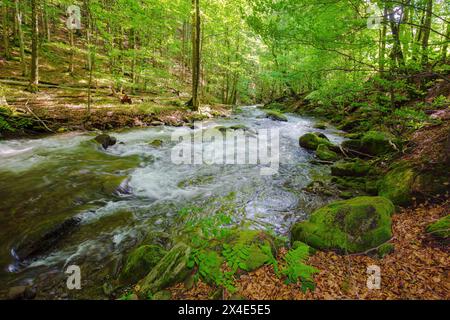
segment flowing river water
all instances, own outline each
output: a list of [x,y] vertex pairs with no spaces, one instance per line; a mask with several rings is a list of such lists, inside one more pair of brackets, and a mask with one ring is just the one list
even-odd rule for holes
[[[189,206],[214,207],[216,199],[231,198],[236,209],[232,224],[244,224],[251,228],[272,230],[277,234],[287,236],[291,225],[296,221],[306,219],[311,211],[329,200],[302,191],[315,177],[328,174],[326,166],[310,164],[315,155],[299,147],[298,140],[303,133],[320,131],[337,144],[343,140],[336,129],[314,130],[314,119],[287,114],[288,122],[273,121],[264,117],[264,112],[255,106],[242,107],[240,113],[230,118],[204,120],[192,128],[185,128],[183,134],[188,135],[219,126],[243,125],[247,127],[246,134],[254,138],[264,129],[277,130],[279,134],[279,168],[275,174],[262,176],[261,171],[268,164],[178,164],[173,161],[173,149],[180,144],[170,138],[181,129],[165,126],[117,131],[108,133],[117,138],[118,143],[105,150],[91,142],[94,136],[86,133],[69,133],[36,139],[0,140],[0,297],[12,286],[27,284],[37,286],[39,298],[106,298],[104,284],[116,275],[127,253],[146,239],[151,238],[153,242],[168,245],[182,226],[177,219],[179,210]],[[69,290],[65,287],[67,276],[64,272],[69,265],[79,265],[82,272],[82,290]],[[156,139],[162,140],[162,147],[153,146],[150,142]],[[225,145],[235,144],[234,138],[225,139]],[[247,145],[248,153],[258,152]]]

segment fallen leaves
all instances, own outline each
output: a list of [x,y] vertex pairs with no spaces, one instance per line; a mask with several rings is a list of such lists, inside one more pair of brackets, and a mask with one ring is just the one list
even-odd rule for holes
[[[391,241],[396,250],[382,259],[366,255],[341,256],[333,252],[318,252],[309,258],[308,264],[317,268],[321,271],[314,276],[316,287],[315,291],[303,293],[300,285],[288,285],[274,273],[273,266],[265,266],[253,272],[241,276],[236,282],[237,294],[251,300],[268,300],[342,299],[450,299],[450,287],[449,276],[450,264],[448,244],[439,243],[424,231],[428,224],[450,212],[450,200],[448,199],[439,205],[422,205],[409,209],[405,209],[394,215],[393,220],[393,231],[394,237]],[[211,296],[215,289],[200,281],[193,289],[187,291],[181,283],[171,288],[174,299],[207,299]],[[381,270],[381,289],[367,289],[367,268],[371,265],[378,265]],[[278,258],[279,262],[286,253],[286,249],[281,249]]]

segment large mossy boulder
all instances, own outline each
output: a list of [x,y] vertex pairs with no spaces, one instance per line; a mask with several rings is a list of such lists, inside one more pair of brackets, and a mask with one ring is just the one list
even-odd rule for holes
[[406,162],[401,162],[391,169],[381,180],[378,185],[378,194],[388,198],[395,204],[401,206],[406,206],[411,204],[414,199],[419,200],[441,195],[449,191],[450,171],[445,164],[436,164],[431,168],[426,170],[422,170]]
[[330,150],[327,145],[321,144],[317,147],[316,154],[316,155],[320,160],[329,161],[334,161],[338,159],[338,156],[336,152]]
[[358,159],[350,162],[348,161],[340,161],[334,164],[331,168],[331,173],[333,176],[344,177],[359,177],[366,176],[370,172],[371,168],[367,162]]
[[391,200],[394,204],[403,206],[404,205],[409,205],[412,200],[412,188],[416,175],[416,174],[413,168],[408,166],[398,166],[387,173],[381,181],[378,188],[378,194]]
[[239,269],[250,272],[259,268],[271,261],[276,254],[276,247],[274,238],[263,231],[257,230],[239,230],[232,233],[224,246],[224,256],[232,256],[239,255]]
[[383,197],[370,197],[364,196],[348,200],[338,201],[330,204],[315,211],[311,216],[309,220],[295,224],[291,230],[291,241],[302,241],[314,248],[322,250],[334,250],[344,253],[352,253],[363,252],[369,249],[377,247],[390,239],[392,235],[391,228],[391,216],[394,212],[394,206],[391,201]]
[[144,277],[156,266],[166,253],[166,252],[161,246],[155,245],[143,245],[134,250],[128,255],[126,263],[124,268],[120,276],[120,280],[135,283]]
[[427,226],[426,230],[427,232],[432,234],[434,237],[442,239],[448,239],[450,235],[450,214],[446,216],[431,224]]
[[385,154],[396,150],[396,143],[398,144],[397,140],[392,134],[384,132],[378,131],[367,131],[361,138],[357,139],[353,139],[345,141],[342,144],[343,147],[349,149],[369,155],[375,156]]
[[306,149],[311,150],[317,150],[318,146],[321,145],[328,147],[332,146],[332,144],[325,135],[318,133],[308,133],[303,135],[299,138],[299,142],[300,146]]
[[171,249],[147,275],[147,276],[137,283],[137,292],[140,296],[145,298],[149,296],[149,294],[153,294],[175,283],[183,281],[188,275],[190,271],[188,267],[188,262],[192,248],[188,246],[185,243],[179,242]]

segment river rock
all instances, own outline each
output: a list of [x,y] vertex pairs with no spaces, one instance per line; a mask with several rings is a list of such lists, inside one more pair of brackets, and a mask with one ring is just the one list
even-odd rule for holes
[[402,206],[410,205],[414,199],[422,199],[434,195],[443,194],[449,190],[450,172],[447,165],[443,164],[436,164],[431,168],[427,170],[421,170],[406,162],[401,162],[395,166],[383,177],[378,185],[378,194],[390,199],[394,204]]
[[81,220],[79,217],[73,217],[65,220],[61,223],[55,225],[52,223],[45,223],[41,226],[38,226],[36,231],[35,231],[30,235],[14,249],[15,253],[20,261],[31,258],[35,256],[46,252],[52,248],[65,236],[74,230],[79,224]]
[[376,131],[368,131],[360,138],[347,140],[342,143],[342,147],[352,150],[365,154],[375,156],[385,154],[396,150],[396,144],[399,144],[398,140],[392,134],[384,132]]
[[319,145],[323,145],[327,147],[333,146],[332,145],[332,144],[325,135],[324,135],[320,133],[307,133],[299,138],[299,142],[300,146],[306,149],[315,151]]
[[316,156],[321,160],[328,161],[334,161],[338,159],[338,154],[333,151],[332,151],[324,144],[320,144],[317,148],[316,152]]
[[288,121],[287,117],[283,114],[277,111],[272,110],[268,110],[267,112],[266,110],[266,118],[268,118],[275,121],[281,121],[286,122]]
[[159,262],[166,253],[166,252],[161,246],[155,245],[143,245],[134,250],[128,255],[126,263],[124,268],[120,276],[120,280],[135,283],[147,275]]
[[152,147],[158,148],[162,146],[163,142],[163,141],[159,139],[156,139],[154,140],[149,143]]
[[366,175],[370,172],[371,168],[369,164],[364,161],[358,159],[355,161],[350,162],[348,161],[340,161],[334,164],[331,168],[331,173],[333,176],[346,177],[361,177]]
[[27,300],[34,299],[36,295],[36,290],[33,288],[29,286],[14,286],[16,287],[11,287],[8,292],[7,299],[12,300]]
[[291,230],[291,241],[302,241],[314,248],[322,250],[334,250],[344,253],[353,253],[362,252],[380,245],[389,240],[392,236],[391,227],[391,216],[394,212],[394,206],[391,201],[383,197],[369,197],[366,196],[354,198],[349,200],[337,201],[330,204],[315,211],[311,216],[309,220],[295,224]]
[[263,231],[257,230],[237,230],[231,234],[223,246],[225,251],[230,255],[238,254],[242,248],[246,248],[246,255],[241,256],[240,259],[239,269],[249,272],[257,269],[261,267],[265,264],[271,261],[272,258],[277,255],[276,249],[276,245],[273,237]]
[[101,144],[104,149],[106,150],[107,148],[116,144],[117,140],[115,137],[110,136],[106,134],[101,134],[94,139],[97,143]]
[[191,270],[187,266],[191,251],[192,248],[181,242],[179,242],[170,250],[148,274],[147,276],[138,283],[138,295],[142,297],[146,297],[150,294],[153,294],[175,283],[183,281]]

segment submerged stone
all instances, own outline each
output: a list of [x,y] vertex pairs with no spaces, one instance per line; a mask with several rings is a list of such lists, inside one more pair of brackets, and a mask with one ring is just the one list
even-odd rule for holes
[[346,200],[334,202],[315,211],[311,216],[309,220],[295,224],[291,230],[291,240],[304,242],[314,248],[324,250],[335,250],[345,253],[351,253],[362,252],[376,247],[390,239],[392,235],[391,228],[391,216],[394,212],[394,206],[390,200],[382,197],[368,197],[364,196]]
[[117,140],[115,137],[112,137],[106,134],[102,134],[98,136],[93,140],[95,141],[100,144],[101,144],[104,149],[106,150],[107,148],[116,144]]
[[163,142],[163,141],[159,139],[156,139],[154,140],[149,143],[152,147],[158,148],[162,146]]

